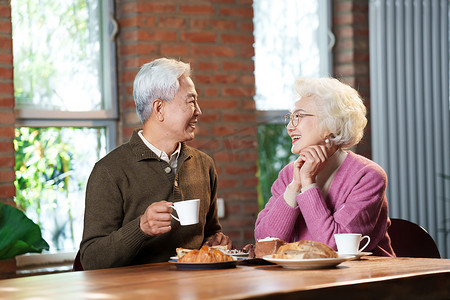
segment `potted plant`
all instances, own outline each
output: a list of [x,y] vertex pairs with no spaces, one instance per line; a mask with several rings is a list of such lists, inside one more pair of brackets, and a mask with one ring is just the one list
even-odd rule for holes
[[44,250],[49,250],[49,245],[42,237],[40,227],[27,217],[22,211],[15,207],[10,205],[4,204],[0,202],[0,274],[11,273],[15,273],[16,269],[15,256],[27,253],[40,253]]

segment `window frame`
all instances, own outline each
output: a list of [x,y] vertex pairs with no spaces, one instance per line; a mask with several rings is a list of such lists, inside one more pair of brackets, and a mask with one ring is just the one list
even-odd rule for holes
[[[80,111],[70,111],[52,110],[21,108],[15,107],[15,127],[38,127],[42,128],[51,127],[83,127],[96,128],[101,127],[106,128],[106,151],[108,152],[115,148],[117,144],[118,103],[117,80],[116,51],[116,44],[115,40],[118,30],[118,24],[114,17],[114,0],[102,1],[104,0],[98,0],[100,7],[100,19],[101,55],[102,59],[101,64],[101,82],[102,100],[104,108],[100,110]],[[17,258],[17,263],[26,268],[30,265],[64,264],[71,263],[75,257],[76,251],[65,252],[64,250],[54,250],[47,253],[39,254],[28,254]]]
[[106,149],[108,152],[115,148],[116,146],[117,131],[116,128],[116,120],[110,120],[106,119],[102,120],[94,120],[96,119],[88,120],[59,120],[37,119],[28,119],[24,120],[16,121],[16,128],[21,127],[37,127],[41,128],[54,127],[83,127],[96,128],[101,127],[106,128]]
[[16,123],[16,127],[106,127],[107,131],[107,150],[110,151],[115,147],[117,143],[116,124],[118,120],[117,79],[115,39],[118,29],[117,21],[114,18],[114,0],[104,1],[99,0],[101,6],[100,21],[101,26],[100,30],[101,38],[102,75],[107,74],[111,74],[108,76],[102,76],[102,100],[105,108],[101,110],[79,111],[72,111],[50,110],[23,108],[15,108]]

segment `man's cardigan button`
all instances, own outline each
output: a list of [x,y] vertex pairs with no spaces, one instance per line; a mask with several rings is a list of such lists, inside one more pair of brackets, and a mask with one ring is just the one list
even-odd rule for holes
[[165,170],[165,171],[167,174],[171,172],[171,168],[170,167],[166,167]]

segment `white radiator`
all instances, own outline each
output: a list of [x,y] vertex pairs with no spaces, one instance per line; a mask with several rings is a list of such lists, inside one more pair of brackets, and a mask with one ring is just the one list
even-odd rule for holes
[[449,87],[449,0],[370,0],[369,11],[371,95],[371,119],[373,159],[385,169],[388,175],[388,198],[391,217],[407,219],[424,227],[436,241],[442,257],[450,258],[450,110]]

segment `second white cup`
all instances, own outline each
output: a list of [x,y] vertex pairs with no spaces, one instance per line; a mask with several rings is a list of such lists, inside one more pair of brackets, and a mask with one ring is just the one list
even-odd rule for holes
[[182,226],[195,224],[199,222],[199,209],[200,199],[191,199],[193,200],[188,200],[176,202],[175,201],[171,207],[177,212],[178,218],[171,214],[171,215],[175,220],[179,221]]
[[[340,234],[334,234],[334,236],[339,254],[357,254],[362,251],[369,245],[370,241],[370,237],[366,235],[367,236],[362,236],[361,234],[353,233],[344,233]],[[367,239],[367,241],[364,246],[360,248],[360,242],[365,239]]]

